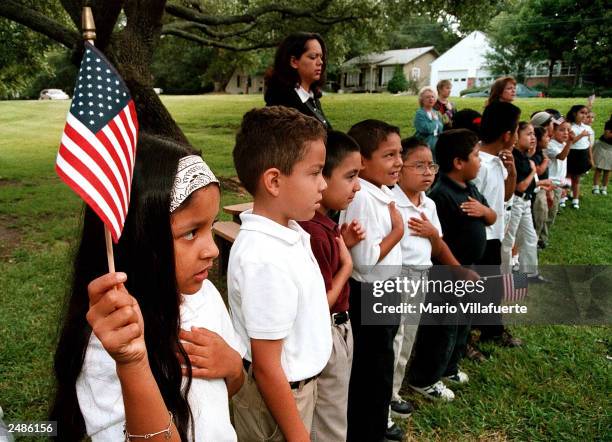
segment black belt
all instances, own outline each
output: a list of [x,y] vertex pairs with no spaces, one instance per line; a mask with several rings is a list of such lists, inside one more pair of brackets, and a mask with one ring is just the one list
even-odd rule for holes
[[[300,381],[297,381],[289,382],[289,385],[292,390],[294,389],[298,389],[304,386],[310,382],[317,379],[319,375],[319,374]],[[243,359],[243,365],[245,370],[248,374],[249,369],[251,365],[251,361],[249,361],[245,359]],[[254,380],[254,373],[251,373],[251,375]]]
[[514,195],[519,197],[525,200],[530,200],[532,196],[532,193],[524,192],[514,192]]
[[346,323],[349,319],[349,312],[347,311],[342,311],[344,312],[333,313],[331,316],[332,325],[340,325]]

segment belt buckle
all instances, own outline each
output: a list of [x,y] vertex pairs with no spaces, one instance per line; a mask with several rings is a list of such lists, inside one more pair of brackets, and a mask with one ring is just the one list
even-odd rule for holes
[[[333,325],[339,325],[348,321],[349,317],[349,315],[348,311],[344,311],[342,312],[332,313],[331,316],[331,318]],[[346,320],[345,318],[344,322],[340,323],[341,324],[336,323],[336,318],[340,316],[341,315],[345,315]]]

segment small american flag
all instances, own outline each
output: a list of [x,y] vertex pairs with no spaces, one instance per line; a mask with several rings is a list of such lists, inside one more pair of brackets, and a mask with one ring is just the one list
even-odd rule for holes
[[85,43],[85,49],[56,162],[56,171],[62,180],[86,202],[97,214],[108,228],[115,243],[119,240],[128,210],[138,131],[138,123],[134,103],[122,78],[99,50],[89,43]]
[[504,274],[503,273],[502,278],[504,289],[504,301],[509,302],[517,302],[523,300],[527,296],[528,288],[528,274],[521,272]]

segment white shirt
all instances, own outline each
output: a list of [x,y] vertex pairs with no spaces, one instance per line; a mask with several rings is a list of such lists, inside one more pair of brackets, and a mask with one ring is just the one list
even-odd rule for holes
[[490,206],[497,214],[497,221],[492,225],[486,227],[486,232],[487,240],[497,239],[502,240],[504,236],[505,227],[504,216],[505,212],[504,208],[505,186],[505,181],[508,176],[508,173],[499,157],[480,150],[479,155],[482,163],[477,176],[472,182],[486,199]]
[[585,129],[589,132],[589,136],[588,137],[590,145],[593,145],[595,141],[595,133],[592,127],[592,126],[584,124]]
[[[439,235],[442,236],[442,229],[438,217],[435,202],[426,196],[425,192],[421,192],[420,197],[420,204],[416,207],[400,187],[401,186],[397,185],[392,190],[394,195],[397,207],[406,223],[412,218],[416,218],[421,219],[421,212],[425,215],[437,230]],[[414,235],[406,224],[403,237],[400,242],[402,255],[402,266],[432,266],[431,258],[432,246],[429,239]]]
[[561,185],[567,174],[567,159],[560,160],[557,157],[562,151],[565,145],[552,138],[549,142],[548,147],[546,152],[550,161],[549,166],[549,178],[555,185]]
[[300,87],[295,88],[295,90],[297,94],[303,103],[307,102],[309,99],[314,98],[314,95],[311,90],[310,92],[306,91],[302,86],[298,86]]
[[[584,136],[574,143],[572,145],[570,148],[572,150],[583,150],[588,149],[591,143],[589,136]],[[585,129],[588,133],[590,128],[590,127],[582,123],[579,125],[572,123],[570,130],[573,132],[575,136],[579,136]]]
[[265,217],[254,214],[249,210],[240,215],[242,223],[239,233],[231,249],[228,266],[228,293],[231,315],[235,329],[247,348],[246,359],[252,362],[251,339],[283,340],[281,365],[289,382],[303,380],[320,373],[327,363],[331,354],[332,342],[329,310],[324,282],[318,264],[310,247],[310,236],[293,220],[285,227]]
[[351,276],[359,282],[372,282],[392,278],[399,275],[401,271],[402,255],[400,243],[396,244],[379,263],[380,251],[380,242],[392,231],[391,219],[388,204],[395,199],[393,192],[386,186],[379,187],[359,177],[361,188],[347,208],[340,213],[339,224],[350,223],[353,219],[357,219],[365,229],[366,238],[358,243],[350,250],[353,262],[353,271]]
[[[125,413],[120,383],[116,373],[116,364],[110,355],[106,352],[98,338],[92,333],[88,345],[82,370],[77,380],[76,387],[79,405],[85,421],[87,432],[93,442],[114,442],[124,440],[123,431]],[[188,399],[192,414],[196,441],[217,442],[235,442],[237,437],[230,420],[227,388],[224,379],[215,379],[209,380],[192,378]],[[233,329],[228,312],[218,291],[210,281],[205,280],[200,290],[192,295],[183,295],[183,301],[180,307],[181,329],[190,330],[191,326],[204,327],[219,334],[226,342],[240,354],[244,355],[245,349]]]

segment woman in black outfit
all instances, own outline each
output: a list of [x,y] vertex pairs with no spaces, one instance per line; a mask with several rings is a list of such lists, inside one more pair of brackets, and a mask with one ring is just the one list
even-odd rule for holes
[[285,38],[276,51],[274,66],[267,72],[265,80],[265,93],[264,98],[267,106],[280,105],[293,108],[306,115],[316,118],[329,130],[332,128],[320,105],[321,89],[325,82],[325,64],[327,60],[327,52],[325,44],[320,34],[300,32],[292,34]]

